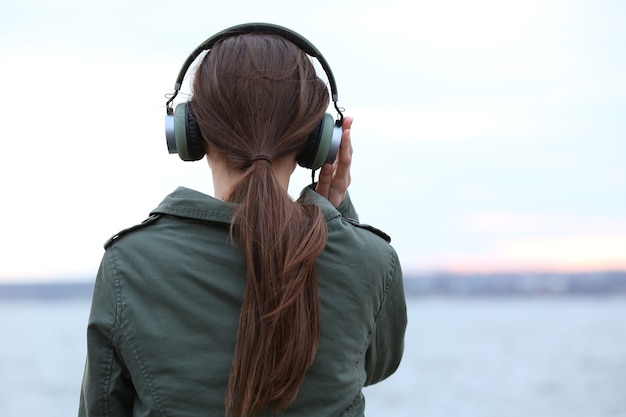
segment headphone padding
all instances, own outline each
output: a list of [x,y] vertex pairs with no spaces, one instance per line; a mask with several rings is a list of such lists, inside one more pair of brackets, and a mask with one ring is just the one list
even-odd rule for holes
[[202,159],[205,154],[202,138],[199,127],[195,119],[191,110],[191,105],[188,101],[177,105],[174,111],[174,132],[176,151],[181,159],[185,161],[196,161]]
[[297,156],[297,163],[302,167],[307,168],[311,168],[315,159],[321,135],[322,127],[324,120],[323,118],[316,126],[307,139],[306,146],[305,150],[301,154]]
[[324,163],[332,163],[335,159],[338,152],[339,146],[341,139],[341,127],[335,123],[332,115],[325,113],[324,117],[309,136],[306,148],[304,152],[298,156],[297,161],[300,166],[315,170],[320,168]]
[[333,136],[334,126],[334,117],[326,112],[320,127],[319,138],[316,152],[315,152],[313,161],[310,168],[314,170],[321,168],[324,163],[333,161],[336,154],[331,157],[330,153]]
[[174,114],[174,132],[175,138],[176,150],[180,158],[185,161],[189,160],[189,154],[187,146],[186,117],[186,107],[187,103],[180,103],[175,107]]
[[202,159],[206,153],[203,144],[203,140],[200,128],[194,115],[192,106],[192,102],[187,102],[185,109],[185,123],[187,151],[188,161],[196,161]]

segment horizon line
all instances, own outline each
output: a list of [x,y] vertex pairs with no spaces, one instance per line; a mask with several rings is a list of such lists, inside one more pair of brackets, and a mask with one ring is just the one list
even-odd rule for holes
[[[497,276],[495,275],[506,276],[537,275],[537,276],[564,275],[586,275],[609,274],[626,274],[626,268],[609,268],[587,269],[578,270],[572,269],[521,269],[517,270],[513,269],[450,269],[408,270],[403,272],[404,279],[418,279],[422,277],[453,276]],[[95,279],[95,274],[93,277],[73,275],[73,276],[65,278],[51,276],[45,277],[19,278],[0,277],[0,286],[18,286],[51,285],[90,285],[94,283]]]

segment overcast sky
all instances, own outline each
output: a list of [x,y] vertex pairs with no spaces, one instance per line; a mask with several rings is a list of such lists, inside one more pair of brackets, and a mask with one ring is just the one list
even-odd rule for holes
[[[235,24],[259,21],[281,24],[299,32],[316,45],[328,60],[338,83],[339,103],[355,120],[353,128],[354,156],[352,195],[362,220],[390,233],[407,272],[442,270],[553,270],[626,269],[626,2],[601,0],[465,1],[460,0],[315,2],[309,9],[292,1],[147,1],[24,0],[0,4],[0,78],[2,82],[0,176],[2,195],[0,255],[0,280],[92,279],[102,255],[102,243],[116,231],[142,221],[165,195],[181,184],[209,194],[213,193],[207,162],[185,163],[167,153],[163,127],[165,95],[172,90],[177,72],[190,51],[215,32]],[[289,188],[294,196],[309,180],[309,173],[301,168]]]

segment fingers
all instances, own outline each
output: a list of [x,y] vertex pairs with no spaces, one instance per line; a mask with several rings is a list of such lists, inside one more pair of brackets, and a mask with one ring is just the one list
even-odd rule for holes
[[345,192],[350,184],[351,180],[350,170],[352,159],[353,150],[351,142],[351,132],[352,118],[346,118],[344,121],[342,138],[339,151],[336,162],[336,170],[333,185]]
[[316,188],[316,192],[324,197],[328,199],[329,197],[332,179],[333,179],[335,168],[332,164],[324,164],[321,169],[319,174],[318,181]]
[[341,145],[336,160],[331,164],[326,164],[321,168],[316,188],[316,192],[329,200],[333,206],[337,207],[345,200],[347,193],[347,189],[351,182],[351,177],[350,170],[352,159],[353,150],[351,142],[351,127],[353,120],[350,116],[343,119]]
[[351,126],[353,122],[353,117],[347,116],[343,119],[342,126],[342,127],[344,130],[351,129]]

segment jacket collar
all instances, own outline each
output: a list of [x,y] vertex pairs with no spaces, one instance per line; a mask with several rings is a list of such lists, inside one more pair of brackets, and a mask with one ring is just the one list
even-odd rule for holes
[[159,214],[163,214],[205,221],[225,223],[231,223],[234,207],[233,205],[200,192],[184,187],[179,187],[167,196],[150,215]]
[[[234,210],[237,205],[232,203],[228,203],[206,194],[184,187],[179,187],[166,197],[151,213],[151,215],[160,214],[170,215],[198,220],[225,223],[230,224],[232,220]],[[314,204],[320,207],[325,220],[327,222],[334,218],[341,216],[340,212],[332,206],[329,201],[315,192],[313,188],[309,186],[302,191],[298,201],[303,204]]]

